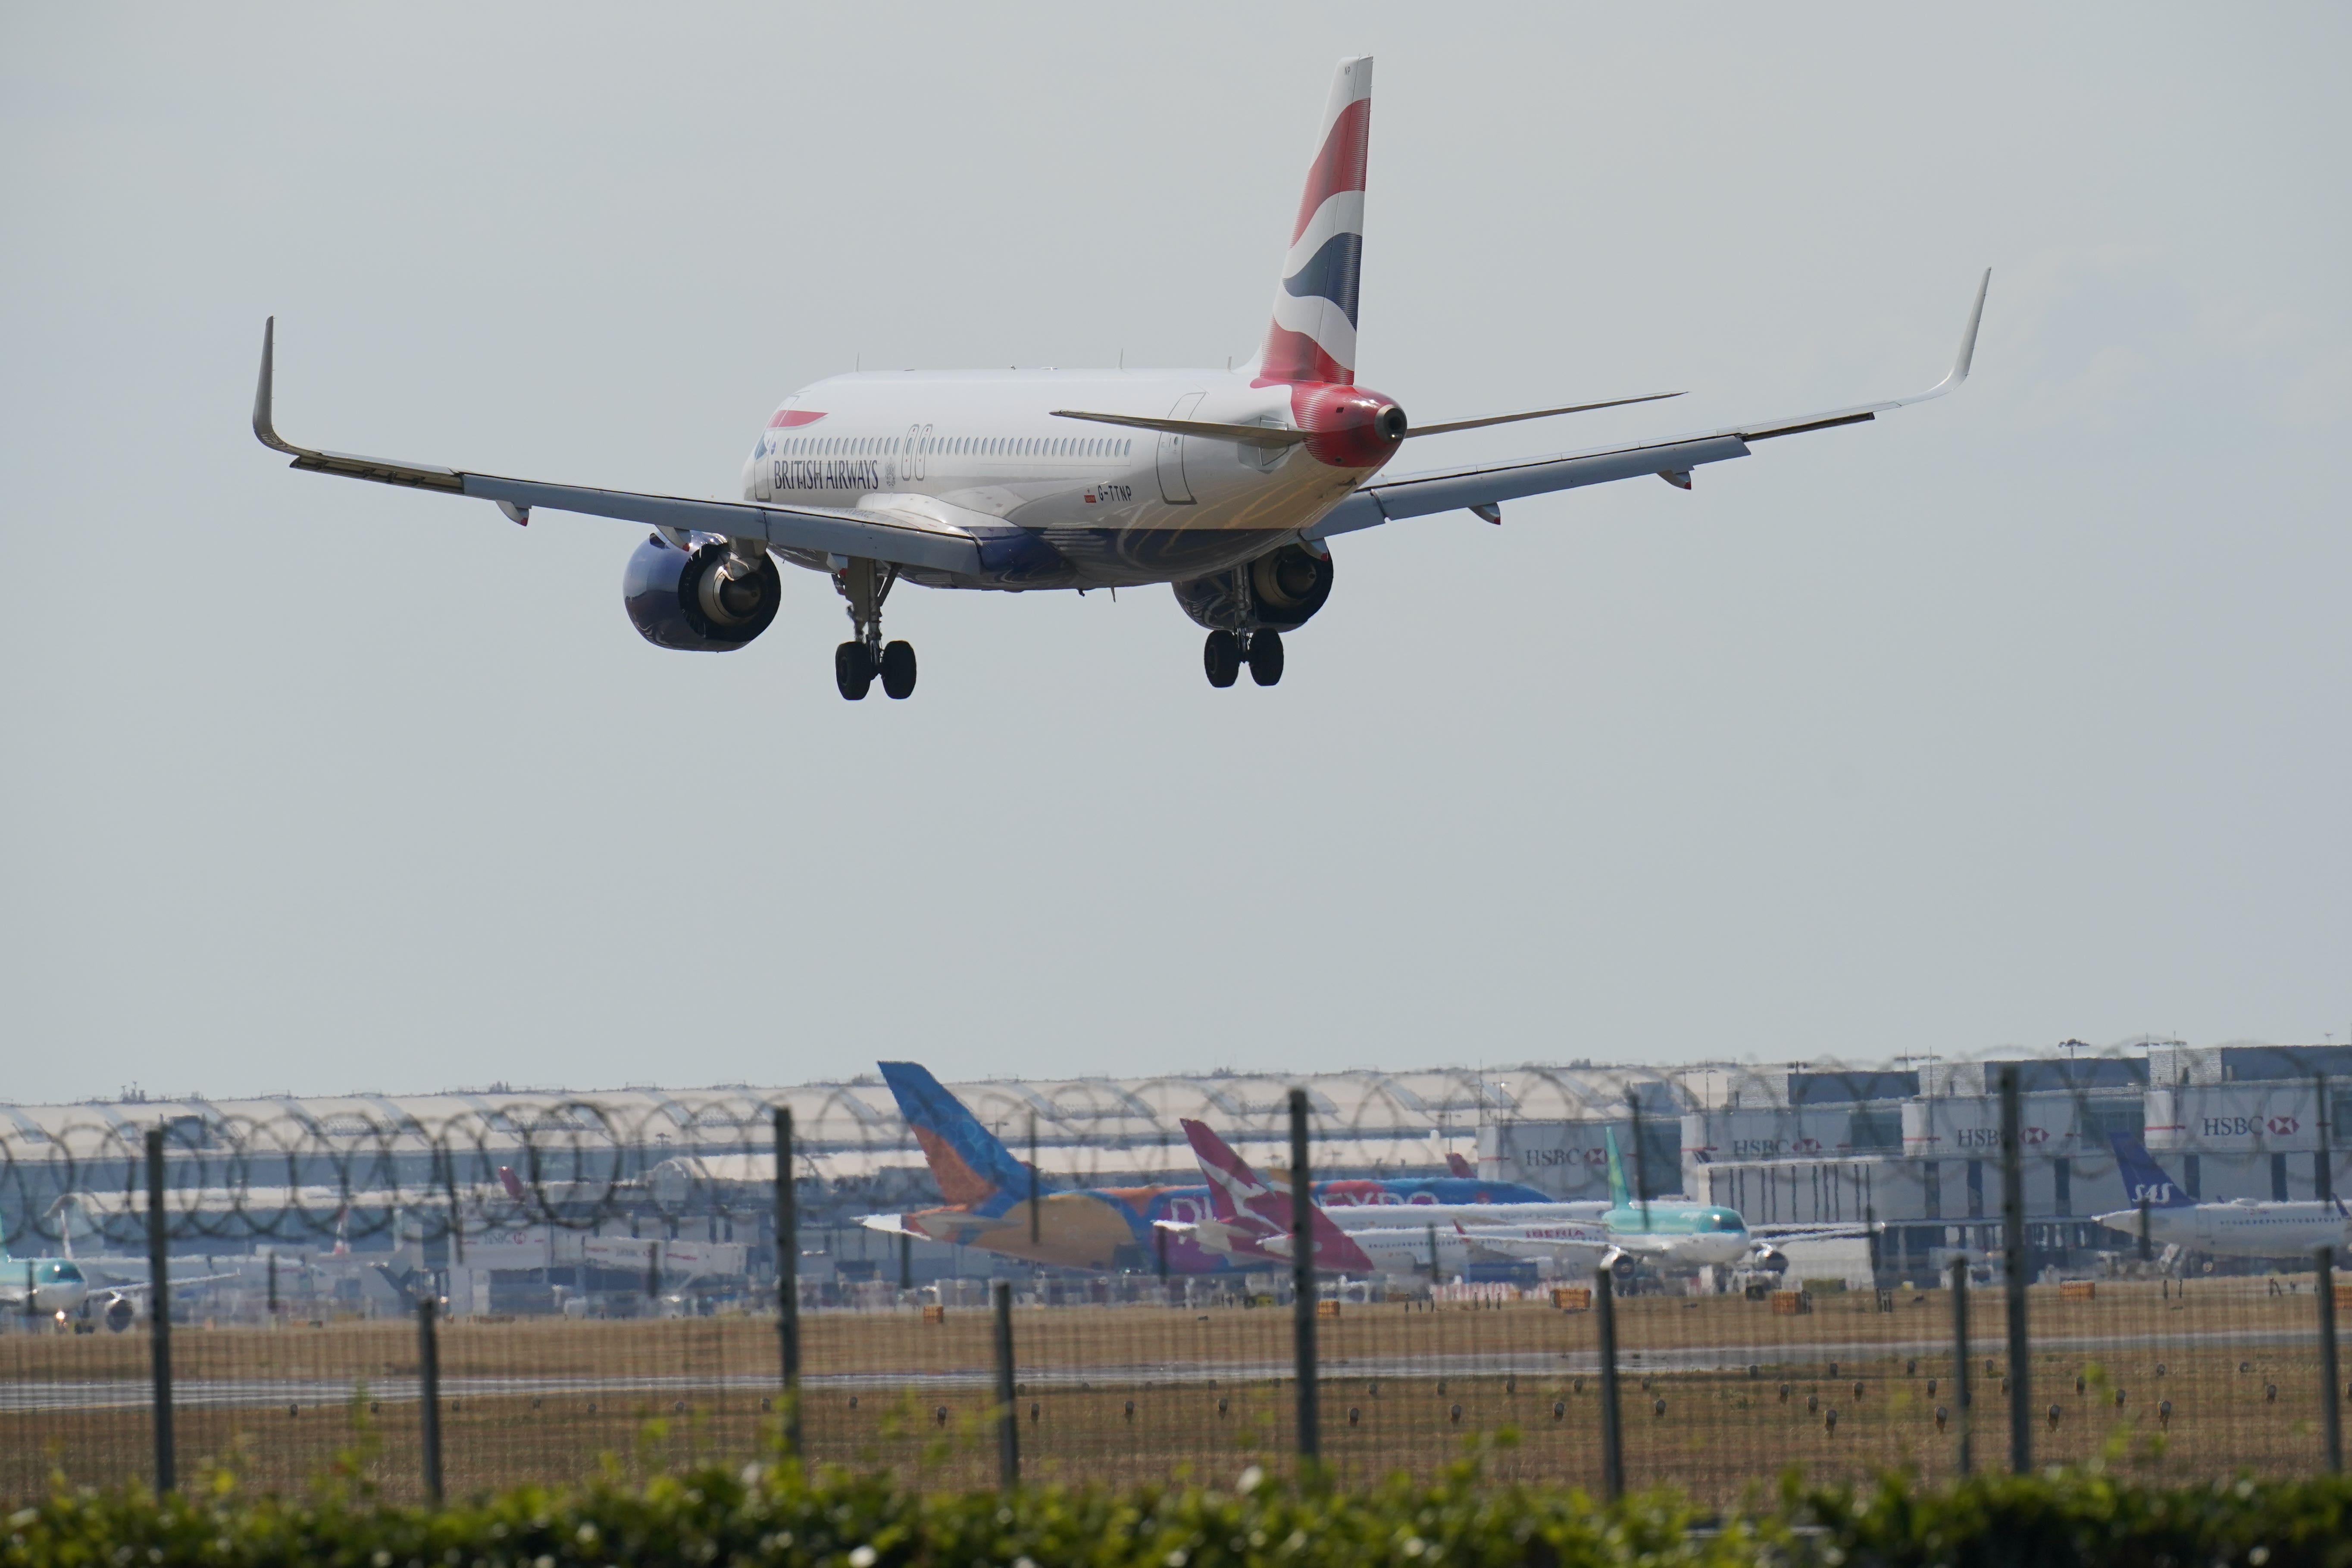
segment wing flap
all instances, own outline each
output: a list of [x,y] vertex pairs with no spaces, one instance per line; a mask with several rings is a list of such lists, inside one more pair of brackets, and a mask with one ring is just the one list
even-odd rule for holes
[[290,456],[297,469],[492,500],[520,521],[535,507],[749,540],[803,552],[875,559],[891,564],[963,574],[980,571],[979,543],[971,535],[929,519],[880,511],[788,508],[715,501],[515,479],[442,467],[302,447],[282,439],[274,428],[274,320],[268,321],[252,420],[255,436],[264,446]]
[[520,506],[608,517],[646,524],[761,541],[782,548],[875,559],[896,564],[955,573],[975,573],[980,569],[979,543],[969,534],[929,522],[848,510],[789,509],[681,498],[467,473],[461,475],[463,495]]
[[1650,444],[1375,479],[1342,502],[1303,537],[1319,539],[1398,519],[1454,510],[1493,508],[1505,500],[1655,473],[1686,488],[1691,467],[1748,455],[1752,442],[1870,421],[1880,413],[1943,396],[1964,383],[1969,373],[1990,283],[1988,268],[1975,295],[1956,357],[1945,378],[1924,392],[1863,405],[1741,425]]
[[1365,489],[1385,519],[1394,520],[1506,501],[1534,495],[1656,473],[1685,470],[1693,466],[1748,456],[1748,446],[1738,435],[1721,434],[1691,439],[1531,460],[1504,465],[1406,476],[1379,481]]

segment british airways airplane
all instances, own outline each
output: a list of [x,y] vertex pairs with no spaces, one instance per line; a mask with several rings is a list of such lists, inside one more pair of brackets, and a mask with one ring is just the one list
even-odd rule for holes
[[624,605],[640,634],[661,647],[709,651],[740,649],[771,626],[782,600],[781,562],[827,574],[845,601],[854,636],[837,647],[834,672],[843,698],[863,700],[877,675],[890,698],[910,696],[918,671],[911,645],[882,636],[882,608],[895,585],[1016,591],[1171,584],[1181,607],[1207,632],[1202,658],[1211,685],[1232,687],[1244,665],[1261,687],[1280,680],[1284,638],[1316,616],[1334,586],[1331,538],[1404,519],[1463,509],[1496,523],[1505,503],[1528,496],[1653,474],[1685,489],[1696,467],[1746,456],[1759,440],[1855,423],[1953,390],[1968,374],[1990,273],[1979,283],[1954,366],[1941,383],[1916,395],[1621,447],[1394,475],[1385,470],[1407,440],[1676,395],[1656,394],[1415,426],[1394,398],[1357,383],[1357,341],[1372,58],[1341,60],[1320,124],[1260,356],[1238,370],[876,373],[831,377],[793,393],[770,416],[743,468],[740,502],[717,502],[547,482],[299,447],[276,434],[272,413],[274,319],[267,325],[253,423],[257,437],[301,469],[487,500],[518,525],[541,510],[614,518],[652,527],[624,571]]

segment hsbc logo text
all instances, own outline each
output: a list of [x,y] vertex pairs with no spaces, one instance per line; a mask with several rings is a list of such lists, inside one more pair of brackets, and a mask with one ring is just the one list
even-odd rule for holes
[[[1958,1147],[1968,1149],[1997,1150],[2000,1142],[2000,1133],[1998,1128],[1963,1128],[1956,1131],[1955,1141]],[[2021,1130],[2021,1143],[2028,1148],[2049,1142],[2050,1133],[2046,1128],[2029,1126]]]
[[2244,1138],[2259,1137],[2263,1135],[2286,1136],[2298,1130],[2299,1121],[2292,1116],[2263,1117],[2246,1115],[2234,1116],[2211,1116],[2200,1118],[2200,1136],[2209,1139]]

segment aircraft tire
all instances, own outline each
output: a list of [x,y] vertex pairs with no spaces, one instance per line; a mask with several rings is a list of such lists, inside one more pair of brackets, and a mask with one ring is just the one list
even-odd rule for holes
[[1285,658],[1283,647],[1279,634],[1270,629],[1261,629],[1252,635],[1248,655],[1248,663],[1254,681],[1260,687],[1271,687],[1278,683],[1283,674]]
[[910,644],[903,640],[896,640],[886,645],[881,657],[880,678],[887,696],[893,700],[904,700],[913,693],[917,680],[917,659]]
[[857,641],[846,641],[837,647],[835,658],[835,674],[838,689],[845,700],[860,700],[866,697],[876,673],[872,655],[864,643]]
[[1233,687],[1239,674],[1241,657],[1238,640],[1232,632],[1220,629],[1209,633],[1204,645],[1203,658],[1205,672],[1210,684],[1218,689]]

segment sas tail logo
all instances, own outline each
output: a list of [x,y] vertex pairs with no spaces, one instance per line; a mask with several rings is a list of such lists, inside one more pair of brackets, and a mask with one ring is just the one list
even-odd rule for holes
[[2177,1187],[2139,1142],[2126,1133],[2114,1133],[2109,1136],[2123,1183],[2135,1206],[2143,1202],[2155,1208],[2192,1207],[2191,1201]]
[[1372,67],[1370,56],[1340,61],[1326,110],[1277,292],[1257,382],[1354,384]]

